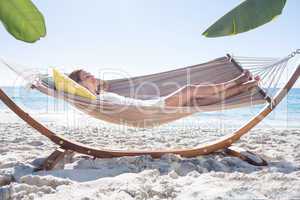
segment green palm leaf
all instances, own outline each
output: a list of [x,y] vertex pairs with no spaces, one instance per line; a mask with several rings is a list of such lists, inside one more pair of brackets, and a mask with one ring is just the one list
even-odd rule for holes
[[46,35],[46,29],[43,15],[39,11],[33,3],[29,0],[0,0],[0,19],[9,33],[17,39],[27,42],[34,42]]
[[264,24],[269,22],[277,16],[281,14],[287,0],[246,0],[225,15],[217,21],[202,34],[207,37],[218,37],[237,34],[251,30],[256,28]]

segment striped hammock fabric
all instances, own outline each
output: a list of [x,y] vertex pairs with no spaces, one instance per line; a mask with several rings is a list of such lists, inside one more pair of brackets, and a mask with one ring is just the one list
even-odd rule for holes
[[[178,107],[167,107],[163,108],[147,106],[124,105],[98,100],[89,100],[57,91],[52,87],[50,82],[42,79],[34,83],[34,88],[45,94],[58,98],[61,98],[85,113],[98,119],[117,124],[123,124],[128,126],[141,127],[150,127],[157,126],[200,112],[206,112],[243,107],[265,103],[268,99],[264,91],[258,86],[253,90],[245,92],[239,94],[223,100],[218,103],[202,106],[199,98],[199,103],[192,106]],[[127,97],[146,100],[168,95],[178,89],[188,84],[215,84],[228,81],[236,77],[242,73],[242,68],[231,56],[226,56],[205,63],[178,69],[154,74],[129,78],[111,80],[107,80],[109,87],[108,92],[112,92]]]

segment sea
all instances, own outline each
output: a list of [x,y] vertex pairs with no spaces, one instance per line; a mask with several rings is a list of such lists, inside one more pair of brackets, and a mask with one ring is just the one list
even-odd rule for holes
[[[58,115],[75,109],[69,105],[65,102],[53,98],[45,95],[35,90],[29,89],[22,87],[1,87],[11,99],[27,112],[37,114],[56,114]],[[264,124],[270,127],[293,128],[300,128],[300,88],[293,88],[286,97],[267,118],[263,120]],[[208,119],[210,120],[214,119],[226,123],[243,123],[247,121],[256,114],[262,109],[264,105],[259,105],[250,107],[214,112],[208,112],[200,113],[193,115],[190,121],[195,124],[194,122],[203,121]],[[0,113],[6,113],[10,112],[4,103],[0,101]]]

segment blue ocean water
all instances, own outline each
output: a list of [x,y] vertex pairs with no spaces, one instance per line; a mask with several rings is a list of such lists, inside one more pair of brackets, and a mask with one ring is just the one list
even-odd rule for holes
[[[1,87],[16,103],[27,111],[31,112],[40,113],[59,113],[68,111],[69,109],[73,109],[66,102],[52,98],[42,94],[35,90],[30,90],[23,87]],[[288,95],[280,104],[264,121],[270,122],[271,124],[278,125],[280,124],[285,126],[294,127],[300,127],[300,88],[295,88],[290,91]],[[199,114],[199,119],[211,118],[216,118],[229,119],[237,121],[245,121],[249,119],[259,112],[263,105],[244,108],[234,109],[225,111],[217,112],[211,112],[203,113]],[[8,108],[0,100],[0,112],[8,110]],[[197,120],[197,115],[193,118]]]

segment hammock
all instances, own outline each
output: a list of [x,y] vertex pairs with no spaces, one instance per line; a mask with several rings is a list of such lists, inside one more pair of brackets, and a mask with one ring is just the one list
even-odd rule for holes
[[[99,100],[91,100],[83,98],[66,93],[56,91],[53,87],[54,84],[47,78],[41,78],[33,85],[36,89],[43,93],[57,98],[61,98],[68,102],[80,110],[95,118],[109,122],[137,127],[151,127],[160,125],[166,123],[200,112],[216,111],[260,104],[264,103],[269,99],[265,92],[260,87],[256,87],[254,90],[243,92],[239,94],[223,100],[217,103],[203,106],[200,105],[201,99],[198,100],[199,104],[192,107],[167,107],[163,108],[147,106],[127,105],[118,104]],[[109,91],[123,96],[146,100],[168,95],[177,89],[189,84],[215,84],[231,80],[241,74],[243,70],[234,60],[233,58],[228,55],[206,63],[170,71],[127,79],[127,78],[115,80],[108,80]]]
[[[0,89],[0,99],[14,112],[26,122],[42,134],[47,137],[65,151],[72,151],[100,158],[107,158],[125,156],[150,155],[153,157],[159,157],[167,153],[174,153],[182,156],[189,157],[208,154],[224,148],[228,147],[264,119],[268,114],[272,112],[293,86],[300,75],[300,64],[283,85],[283,72],[288,72],[288,66],[291,66],[290,60],[298,54],[300,54],[300,49],[281,59],[267,58],[233,57],[228,55],[203,64],[188,67],[171,71],[127,79],[109,80],[108,83],[110,86],[109,92],[114,92],[124,96],[128,96],[140,99],[150,99],[154,97],[166,95],[175,90],[179,86],[183,86],[187,84],[218,83],[227,81],[239,75],[242,71],[242,67],[248,69],[255,75],[260,75],[261,79],[260,87],[255,88],[253,91],[244,92],[235,96],[225,99],[221,102],[206,106],[196,105],[192,107],[171,107],[162,109],[154,107],[142,107],[113,104],[108,102],[96,101],[92,101],[56,91],[53,87],[53,83],[46,76],[40,76],[32,83],[32,87],[47,95],[63,99],[84,112],[96,118],[110,122],[140,127],[146,127],[158,125],[176,120],[194,113],[236,108],[246,106],[266,103],[265,107],[242,127],[231,134],[223,137],[216,141],[198,147],[187,149],[142,150],[109,150],[93,148],[67,139],[53,132],[41,124],[25,112],[18,106]],[[3,61],[1,62],[17,73],[22,76],[22,73]],[[177,83],[176,88],[174,85],[164,84],[171,81]],[[52,157],[57,157],[57,152],[50,156],[50,161],[53,162]],[[159,88],[159,93],[150,86],[157,85],[155,89]],[[131,94],[136,94],[136,96],[131,96]]]

